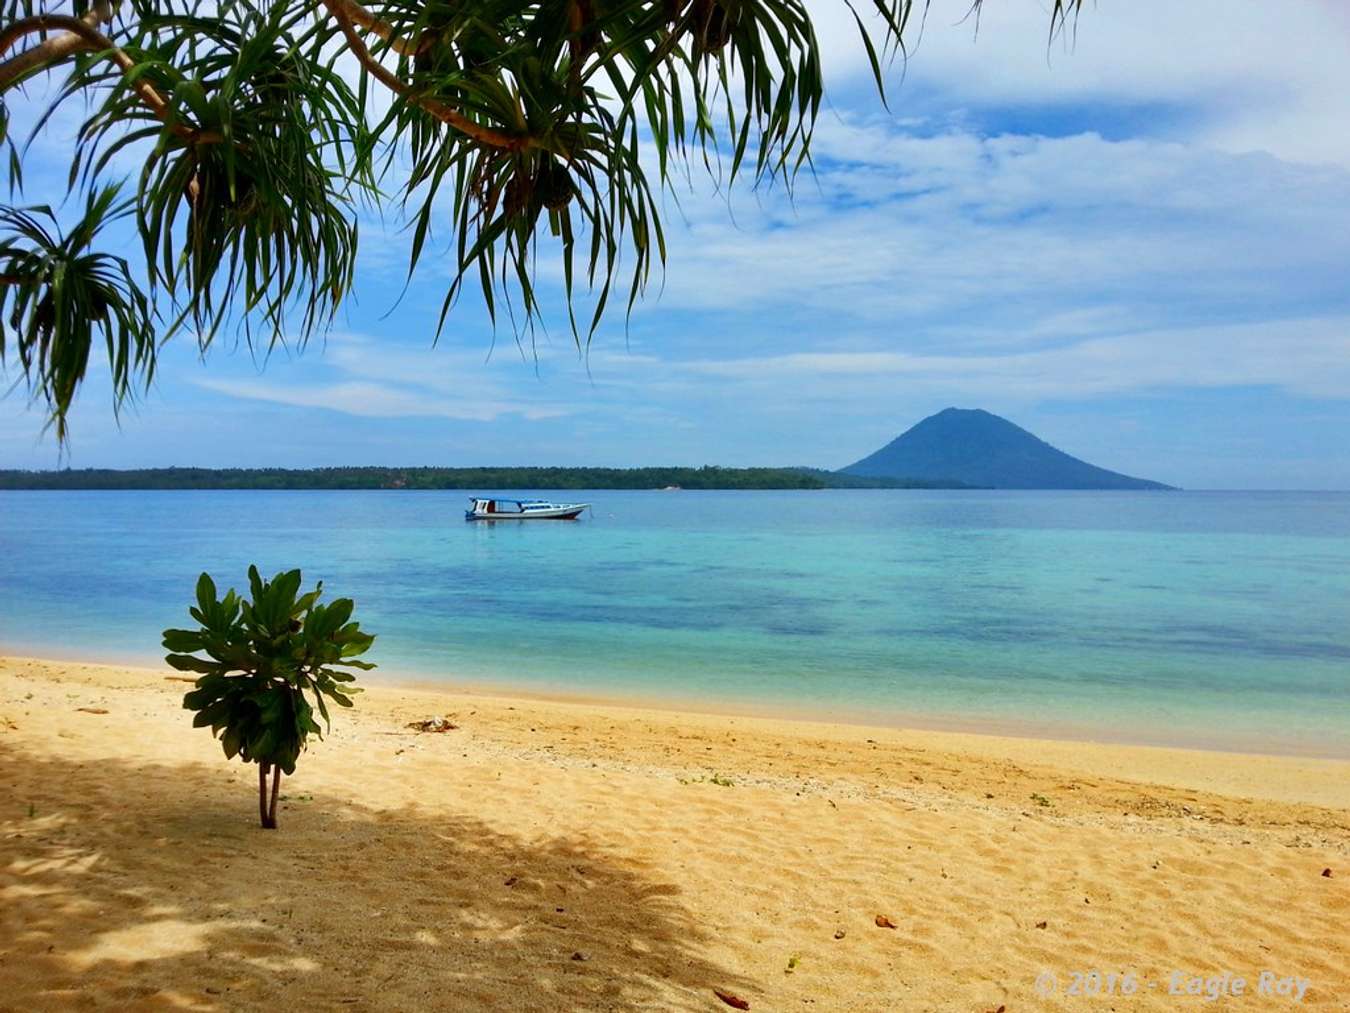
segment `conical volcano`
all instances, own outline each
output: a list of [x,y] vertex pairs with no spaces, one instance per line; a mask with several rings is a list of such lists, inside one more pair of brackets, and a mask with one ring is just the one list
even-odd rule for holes
[[1132,477],[1089,464],[1061,451],[1008,420],[981,409],[948,408],[926,418],[876,452],[840,470],[844,473],[857,476],[961,483],[985,488],[1029,489],[1159,490],[1172,488],[1158,482]]

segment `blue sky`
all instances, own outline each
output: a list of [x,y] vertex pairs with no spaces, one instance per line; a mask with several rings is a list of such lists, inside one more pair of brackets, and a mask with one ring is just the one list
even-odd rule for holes
[[[1339,4],[1107,2],[1087,6],[1073,48],[1046,45],[1045,7],[1034,0],[991,1],[975,36],[965,1],[937,2],[886,113],[869,90],[865,59],[841,4],[814,4],[826,57],[831,102],[817,129],[815,179],[802,179],[795,196],[744,189],[722,194],[700,179],[667,204],[672,244],[663,288],[640,305],[628,326],[614,313],[581,358],[559,312],[525,355],[468,300],[431,347],[449,265],[430,258],[401,302],[406,246],[397,228],[366,221],[357,293],[326,342],[264,360],[222,341],[202,361],[187,341],[167,345],[155,389],[114,423],[102,375],[88,383],[74,418],[71,466],[417,464],[804,464],[836,468],[867,454],[919,419],[948,405],[988,408],[1092,463],[1192,488],[1350,488],[1350,18]],[[0,404],[0,467],[51,467],[65,462],[20,388]],[[36,148],[29,177],[63,177],[69,158],[68,129],[58,124]]]

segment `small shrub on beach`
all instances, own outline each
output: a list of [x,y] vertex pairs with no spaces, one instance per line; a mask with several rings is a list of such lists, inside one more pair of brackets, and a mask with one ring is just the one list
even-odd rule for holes
[[196,605],[188,610],[201,627],[195,630],[169,629],[162,634],[167,663],[177,670],[200,674],[182,705],[195,713],[193,727],[210,727],[228,758],[258,764],[259,817],[263,828],[274,829],[281,774],[292,775],[310,733],[323,736],[315,712],[330,726],[327,702],[351,708],[355,676],[343,668],[373,669],[376,665],[356,659],[370,648],[374,639],[351,620],[354,602],[345,598],[319,605],[323,584],[302,595],[300,569],[280,573],[265,582],[253,565],[248,570],[251,600],[230,590],[220,599],[211,576],[203,572],[196,585]]

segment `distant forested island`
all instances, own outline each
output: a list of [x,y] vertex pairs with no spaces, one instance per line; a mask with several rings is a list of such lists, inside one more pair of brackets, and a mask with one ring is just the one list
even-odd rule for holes
[[696,468],[668,467],[627,468],[514,467],[444,468],[341,467],[306,469],[216,469],[179,467],[135,470],[71,469],[44,471],[0,470],[0,490],[111,490],[328,489],[339,490],[386,489],[436,490],[603,489],[817,489],[847,487],[899,488],[956,488],[960,483],[849,476],[809,468],[730,468],[707,466]]
[[1068,455],[1006,419],[980,409],[948,408],[920,421],[881,449],[838,471],[806,467],[769,468],[683,467],[600,468],[574,467],[339,467],[304,469],[218,469],[181,467],[135,470],[94,469],[38,471],[0,470],[0,490],[157,489],[336,489],[455,489],[482,492],[517,490],[689,489],[694,490],[871,488],[882,489],[1167,490],[1165,484],[1104,469]]

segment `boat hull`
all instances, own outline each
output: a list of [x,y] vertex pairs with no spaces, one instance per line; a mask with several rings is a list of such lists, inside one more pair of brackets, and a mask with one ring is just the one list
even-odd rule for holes
[[466,512],[466,520],[473,521],[492,521],[541,520],[575,520],[586,509],[585,505],[580,507],[552,510],[543,510],[513,513],[486,513]]

